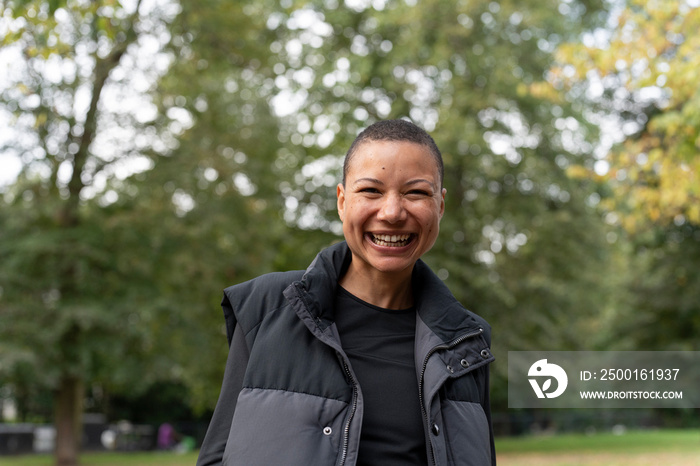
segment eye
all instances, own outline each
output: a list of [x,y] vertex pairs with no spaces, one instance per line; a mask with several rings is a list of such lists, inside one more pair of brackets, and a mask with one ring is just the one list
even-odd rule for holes
[[427,196],[431,196],[431,193],[427,192],[429,191],[419,189],[416,189],[408,191],[408,195]]
[[358,192],[363,193],[373,194],[377,194],[381,192],[376,188],[372,187],[366,187],[358,190]]

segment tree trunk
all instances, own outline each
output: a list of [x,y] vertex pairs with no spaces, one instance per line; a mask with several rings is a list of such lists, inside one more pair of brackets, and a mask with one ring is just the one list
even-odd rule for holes
[[55,410],[56,443],[55,454],[56,466],[77,466],[82,433],[82,416],[84,392],[84,384],[82,378],[71,376],[63,376],[54,397]]

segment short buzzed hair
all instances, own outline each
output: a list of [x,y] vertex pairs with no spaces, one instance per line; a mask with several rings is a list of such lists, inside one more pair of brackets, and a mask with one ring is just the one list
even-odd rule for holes
[[347,172],[348,172],[350,162],[360,145],[366,142],[373,141],[402,141],[415,143],[427,147],[436,162],[438,167],[439,183],[441,188],[444,176],[444,165],[441,153],[437,145],[433,139],[426,131],[409,121],[401,119],[394,120],[385,120],[374,123],[362,131],[356,138],[351,145],[344,159],[342,184],[345,185]]

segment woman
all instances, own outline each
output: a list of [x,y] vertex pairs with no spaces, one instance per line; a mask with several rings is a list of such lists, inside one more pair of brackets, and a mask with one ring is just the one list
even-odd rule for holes
[[223,302],[230,348],[222,391],[199,456],[198,465],[458,465],[495,465],[488,391],[488,364],[494,359],[490,352],[490,328],[484,320],[464,308],[420,258],[435,243],[445,204],[442,157],[432,138],[424,130],[402,119],[377,122],[359,134],[346,155],[342,181],[337,188],[337,205],[346,240],[320,252],[306,271],[274,273],[225,289]]

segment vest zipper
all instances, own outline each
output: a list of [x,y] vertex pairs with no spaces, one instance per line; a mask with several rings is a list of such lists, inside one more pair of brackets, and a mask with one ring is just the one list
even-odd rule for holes
[[[351,410],[343,430],[343,446],[340,459],[339,458],[338,466],[344,466],[347,457],[349,445],[350,426],[357,409],[358,399],[358,385],[351,372],[345,359],[340,352],[336,351],[339,359],[342,363],[345,372],[352,385],[352,399]],[[321,319],[317,316],[310,313],[309,308],[303,298],[303,291],[300,284],[296,282],[297,297],[301,300],[306,312],[310,314],[320,332],[321,324]],[[315,336],[320,339],[316,333],[312,331]]]
[[[430,430],[430,421],[428,417],[427,409],[425,406],[423,391],[425,371],[427,367],[428,361],[431,355],[440,350],[449,349],[468,339],[483,333],[483,329],[479,327],[478,331],[472,332],[461,336],[446,344],[435,346],[428,352],[424,360],[419,381],[419,400],[424,421],[429,432]],[[437,465],[434,449],[429,434],[428,436],[428,442],[431,464]]]
[[339,356],[343,363],[343,367],[348,378],[352,382],[352,391],[353,389],[351,410],[348,416],[343,432],[343,447],[340,460],[338,464],[340,466],[344,465],[348,454],[350,427],[351,423],[357,408],[357,383],[352,375],[346,362],[343,357],[339,354]]
[[[338,466],[344,466],[346,461],[349,447],[350,426],[356,412],[358,403],[358,385],[352,374],[346,361],[340,352],[336,348],[336,353],[343,366],[345,372],[352,385],[352,399],[351,410],[343,430],[343,446],[340,458],[338,462]],[[308,306],[303,298],[304,295],[302,285],[298,281],[295,285],[298,298],[302,303],[306,311],[312,318],[317,327],[318,332],[322,333],[321,328],[322,323],[320,317],[311,313]],[[315,337],[332,347],[334,347],[322,339],[310,328]]]

